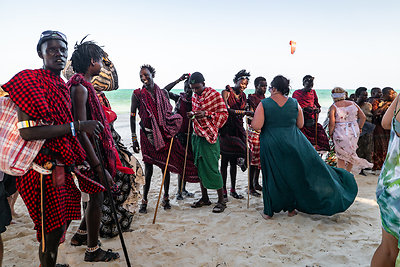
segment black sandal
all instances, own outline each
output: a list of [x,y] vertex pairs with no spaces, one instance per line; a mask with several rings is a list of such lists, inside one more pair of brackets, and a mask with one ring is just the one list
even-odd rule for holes
[[250,195],[257,197],[260,197],[261,195],[261,194],[257,192],[257,191],[253,189],[254,190],[250,190]]
[[182,192],[182,195],[189,198],[193,198],[195,194],[187,191],[185,188]]
[[238,199],[242,199],[245,197],[242,195],[237,194],[237,192],[235,191],[231,191],[230,194],[233,198]]
[[146,214],[147,212],[147,201],[142,201],[142,204],[140,206],[139,213]]
[[54,266],[57,267],[70,267],[70,265],[68,264],[60,264],[58,263]]
[[165,198],[165,196],[162,201],[161,206],[165,207],[164,208],[164,210],[172,209],[171,208],[170,201],[168,197]]
[[210,201],[211,200],[204,201],[204,199],[202,198],[192,204],[191,207],[193,208],[197,208],[205,206],[208,206],[212,204]]
[[71,244],[73,246],[78,246],[87,245],[87,234],[81,234],[75,233],[71,239],[70,245]]
[[176,193],[176,199],[179,200],[183,200],[184,199],[182,194],[180,193]]
[[[106,250],[108,251],[103,250],[100,248],[98,248],[98,249],[92,252],[90,252],[86,251],[85,254],[84,261],[89,262],[108,262],[119,258],[120,256],[118,252],[114,252],[110,249]],[[99,257],[102,252],[104,254],[99,258],[97,257]]]
[[[78,246],[87,245],[87,234],[81,234],[75,233],[71,240],[70,244],[73,246]],[[98,240],[97,245],[100,247],[102,245],[100,240]]]
[[221,213],[226,209],[226,205],[225,203],[221,203],[219,201],[213,209],[212,212],[215,213]]

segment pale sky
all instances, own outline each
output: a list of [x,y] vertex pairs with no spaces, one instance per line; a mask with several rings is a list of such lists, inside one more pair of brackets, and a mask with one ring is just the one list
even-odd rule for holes
[[[69,58],[72,54],[74,44],[88,34],[90,39],[103,46],[117,68],[121,88],[140,88],[139,69],[142,64],[151,64],[156,70],[155,82],[161,87],[178,78],[182,73],[200,71],[205,75],[206,85],[220,90],[232,82],[235,73],[244,68],[253,74],[248,88],[254,88],[253,81],[256,76],[265,76],[269,84],[274,76],[281,74],[289,78],[293,89],[301,88],[303,75],[310,74],[315,76],[315,88],[330,89],[336,86],[352,89],[362,86],[369,88],[389,86],[400,89],[400,19],[400,1],[369,1],[347,0],[325,1],[321,0],[239,1],[234,0],[194,1],[189,0],[139,1],[100,0],[96,1],[11,1],[0,0],[1,17],[0,40],[1,61],[0,68],[0,84],[6,82],[20,70],[28,68],[40,68],[42,63],[36,52],[36,46],[41,32],[45,30],[59,30],[68,36]],[[289,40],[297,42],[295,55],[290,54]],[[175,88],[184,88],[182,83]]]

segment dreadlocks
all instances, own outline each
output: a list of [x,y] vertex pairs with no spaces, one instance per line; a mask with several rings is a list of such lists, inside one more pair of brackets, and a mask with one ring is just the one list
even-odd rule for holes
[[83,38],[79,44],[77,43],[75,44],[74,51],[71,58],[73,70],[77,73],[86,73],[91,63],[92,58],[96,62],[102,59],[104,55],[104,53],[103,49],[94,42],[93,41],[89,41],[83,42],[88,35]]
[[250,74],[248,71],[247,73],[245,69],[243,69],[237,73],[234,78],[233,81],[235,83],[240,80],[242,79],[246,79],[249,80]]
[[154,77],[156,72],[154,68],[150,65],[149,64],[145,64],[141,66],[140,69],[141,70],[145,68],[149,70],[149,71],[152,75],[153,79]]

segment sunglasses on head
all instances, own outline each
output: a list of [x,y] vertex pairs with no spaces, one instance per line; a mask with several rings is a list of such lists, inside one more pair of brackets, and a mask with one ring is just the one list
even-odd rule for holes
[[67,41],[67,39],[66,35],[58,31],[51,31],[50,30],[42,32],[41,37],[40,35],[40,39],[48,37],[60,37],[64,40]]

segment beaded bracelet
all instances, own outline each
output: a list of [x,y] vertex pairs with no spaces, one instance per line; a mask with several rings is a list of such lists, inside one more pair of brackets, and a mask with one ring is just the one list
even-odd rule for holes
[[234,110],[235,114],[243,114],[246,112],[243,110]]
[[137,138],[136,134],[132,134],[132,142],[136,142],[137,140]]
[[74,124],[74,122],[71,122],[70,124],[71,132],[72,136],[76,136]]

